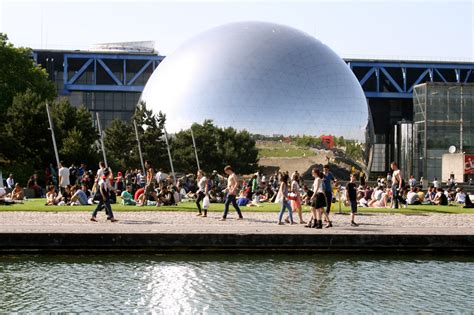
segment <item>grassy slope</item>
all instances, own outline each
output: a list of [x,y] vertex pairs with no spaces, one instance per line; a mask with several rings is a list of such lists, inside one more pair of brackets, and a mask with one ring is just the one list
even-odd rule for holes
[[314,152],[307,148],[304,148],[293,145],[279,143],[275,143],[270,145],[265,143],[265,145],[261,144],[257,145],[258,150],[259,158],[266,157],[294,157],[313,156]]
[[[435,213],[474,213],[474,209],[465,209],[459,206],[442,206],[420,205],[418,206],[410,206],[406,209],[391,209],[369,208],[359,208],[359,213],[402,213],[406,214]],[[44,199],[31,199],[26,201],[22,204],[18,204],[9,206],[0,206],[0,211],[25,211],[48,212],[57,212],[78,211],[89,212],[93,210],[95,206],[44,206]],[[129,206],[124,206],[117,204],[112,205],[113,211],[185,211],[192,212],[197,211],[194,202],[185,202],[177,206],[165,206],[161,207],[147,206],[143,207]],[[279,204],[264,203],[261,207],[243,207],[243,211],[250,212],[279,212]],[[221,212],[223,209],[223,204],[211,204],[209,212]],[[333,213],[338,212],[339,206],[336,202],[332,208]],[[348,207],[342,206],[342,211],[346,213],[350,212]],[[304,207],[305,212],[309,211],[309,207]]]

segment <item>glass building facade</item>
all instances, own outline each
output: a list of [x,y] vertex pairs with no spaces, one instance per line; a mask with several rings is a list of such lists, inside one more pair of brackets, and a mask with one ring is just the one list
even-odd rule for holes
[[441,179],[442,155],[448,152],[449,146],[455,146],[458,152],[474,153],[474,84],[450,83],[424,83],[415,87],[413,97],[413,172],[415,176],[433,180],[434,176]]

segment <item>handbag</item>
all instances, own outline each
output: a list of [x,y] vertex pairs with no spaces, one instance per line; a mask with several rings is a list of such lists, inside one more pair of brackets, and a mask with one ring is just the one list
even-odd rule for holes
[[288,195],[288,199],[291,200],[297,200],[297,194],[295,193],[289,193]]
[[208,195],[206,195],[203,200],[203,208],[207,210],[208,209],[210,204],[210,200]]
[[283,204],[283,199],[284,201],[283,194],[279,193],[278,193],[276,198],[275,199],[274,203],[279,204]]

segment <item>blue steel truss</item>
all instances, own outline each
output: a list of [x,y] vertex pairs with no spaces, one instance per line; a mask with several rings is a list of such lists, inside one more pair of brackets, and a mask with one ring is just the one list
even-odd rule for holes
[[[152,72],[164,58],[164,56],[152,55],[115,54],[86,53],[66,53],[64,56],[64,70],[63,74],[64,86],[64,90],[66,93],[70,91],[107,91],[130,92],[140,92],[144,89],[144,85],[139,85],[135,84],[138,78],[143,75],[147,69],[151,68]],[[131,78],[127,78],[127,67],[130,61],[138,61],[145,62]],[[107,64],[108,59],[122,62],[121,77],[118,77]],[[106,73],[113,83],[102,84],[97,82],[97,74],[100,67]],[[83,63],[81,67],[70,76],[70,68],[69,70],[70,61],[78,61]],[[82,83],[78,82],[80,78],[84,76],[87,72],[91,72],[92,78],[92,82]]]
[[358,79],[365,93],[368,98],[411,98],[415,85],[425,82],[454,82],[461,83],[474,82],[474,63],[422,62],[405,62],[374,60],[367,60],[345,59],[346,62]]
[[[415,85],[425,82],[474,82],[474,63],[421,62],[412,62],[353,59],[344,59],[355,74],[368,98],[412,98],[413,89]],[[64,91],[107,91],[130,92],[142,92],[145,85],[136,84],[137,79],[144,74],[147,69],[154,70],[165,57],[156,55],[113,54],[93,53],[64,53]],[[140,61],[144,63],[131,78],[127,78],[127,66],[130,61]],[[108,60],[122,61],[121,77],[117,76],[107,64]],[[97,82],[97,73],[100,67],[110,79],[107,84]],[[82,66],[76,71],[70,74],[69,61],[82,62]],[[85,84],[77,81],[87,73],[92,74],[92,80]]]

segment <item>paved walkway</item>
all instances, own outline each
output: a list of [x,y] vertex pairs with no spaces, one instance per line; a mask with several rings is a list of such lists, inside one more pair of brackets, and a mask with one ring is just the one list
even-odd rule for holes
[[[99,213],[99,223],[89,222],[89,214],[85,212],[0,212],[0,233],[124,233],[216,233],[271,234],[299,234],[303,233],[314,234],[427,234],[474,235],[474,214],[426,214],[414,215],[392,214],[369,214],[359,215],[356,220],[361,226],[352,228],[349,223],[349,215],[332,215],[334,228],[320,230],[304,228],[302,224],[280,226],[276,225],[277,213],[258,213],[246,212],[244,221],[235,220],[235,213],[230,214],[226,222],[219,221],[220,213],[211,212],[208,218],[197,217],[193,212],[120,212],[116,213],[119,222],[115,223],[106,222],[104,213]],[[306,212],[305,217],[309,217]]]

